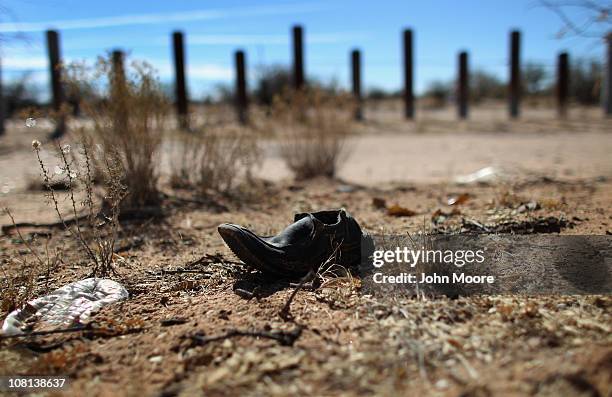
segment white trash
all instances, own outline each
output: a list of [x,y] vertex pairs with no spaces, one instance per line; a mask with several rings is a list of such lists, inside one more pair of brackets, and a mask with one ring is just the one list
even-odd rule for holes
[[47,295],[32,300],[25,304],[23,308],[11,312],[4,321],[1,334],[10,335],[28,334],[26,330],[36,323],[43,323],[55,326],[75,326],[85,321],[95,312],[103,307],[115,302],[128,298],[129,294],[122,285],[109,279],[87,278],[64,286]]
[[491,181],[500,177],[500,172],[497,168],[492,166],[488,166],[466,175],[457,176],[454,181],[459,184],[467,184],[479,182],[487,182]]

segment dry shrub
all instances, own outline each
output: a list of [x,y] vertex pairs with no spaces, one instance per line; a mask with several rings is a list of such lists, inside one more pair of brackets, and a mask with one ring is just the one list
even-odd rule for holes
[[144,206],[154,206],[159,204],[160,198],[158,187],[158,154],[162,139],[162,134],[170,108],[170,104],[164,93],[152,67],[145,63],[135,61],[130,63],[129,67],[116,67],[110,58],[100,57],[94,68],[88,68],[83,65],[73,64],[68,69],[69,85],[82,91],[84,85],[88,85],[87,90],[94,93],[83,100],[82,108],[93,121],[94,142],[101,153],[96,159],[114,158],[122,168],[122,181],[129,193],[124,202],[124,207],[132,209]]
[[[97,154],[104,171],[100,173],[103,178],[103,200],[95,200],[94,181],[93,142],[87,135],[83,135],[80,150],[72,149],[70,145],[55,141],[55,151],[59,164],[51,171],[41,157],[42,146],[39,141],[34,141],[32,145],[38,162],[47,197],[60,223],[67,231],[92,265],[91,275],[105,276],[113,272],[114,250],[119,228],[119,214],[121,204],[126,195],[126,188],[122,183],[123,170],[119,153],[115,151]],[[53,187],[59,185],[67,187],[68,210],[62,210],[60,203],[62,199]],[[31,252],[35,252],[28,246]]]
[[236,189],[242,181],[251,182],[253,169],[260,161],[260,151],[257,142],[257,137],[253,132],[237,126],[219,127],[208,126],[193,132],[180,134],[176,149],[172,156],[172,165],[171,185],[176,188],[193,188],[201,194],[206,194],[212,192],[229,193]]
[[296,179],[306,179],[321,176],[334,177],[339,165],[346,157],[347,152],[346,139],[350,132],[351,126],[351,119],[354,112],[354,103],[348,96],[337,94],[329,94],[320,89],[311,89],[287,92],[283,95],[276,98],[272,107],[273,118],[272,127],[281,140],[281,155],[289,168],[295,175]]

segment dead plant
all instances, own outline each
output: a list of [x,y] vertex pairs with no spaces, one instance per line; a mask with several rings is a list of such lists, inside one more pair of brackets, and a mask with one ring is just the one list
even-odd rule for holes
[[[157,206],[160,202],[160,195],[158,189],[159,172],[158,167],[158,155],[169,110],[169,102],[163,91],[153,68],[144,62],[131,62],[128,68],[121,63],[113,63],[111,57],[99,57],[97,64],[92,69],[80,64],[73,64],[67,68],[68,84],[82,90],[84,83],[88,85],[87,91],[95,94],[83,99],[81,106],[83,111],[92,119],[93,124],[94,140],[102,158],[107,160],[111,158],[118,163],[110,165],[114,168],[121,166],[122,182],[127,188],[129,193],[123,204],[126,208],[135,209],[144,206]],[[102,169],[109,169],[108,165],[103,165]]]
[[318,89],[314,88],[309,90],[288,91],[283,95],[276,98],[272,106],[273,121],[271,126],[281,140],[280,149],[281,155],[289,168],[295,175],[296,179],[306,179],[319,176],[334,177],[340,164],[346,158],[347,152],[346,139],[350,132],[354,103],[349,97],[339,94],[330,94]]
[[171,185],[176,188],[193,188],[199,193],[204,195],[210,192],[229,193],[236,189],[243,180],[248,183],[253,180],[252,171],[259,162],[260,158],[260,150],[254,133],[243,128],[230,126],[223,127],[215,126],[204,126],[197,130],[186,133],[180,133],[176,148],[171,161],[172,172],[171,177]]
[[[72,152],[70,145],[56,141],[56,154],[60,163],[52,174],[41,158],[42,146],[39,141],[34,141],[32,145],[38,161],[46,193],[58,219],[74,240],[82,249],[93,266],[91,274],[104,276],[115,272],[113,265],[115,244],[119,228],[120,205],[127,192],[122,180],[121,154],[115,151],[106,151],[100,159],[104,165],[104,196],[99,205],[94,198],[94,183],[93,142],[84,134],[79,155]],[[66,186],[70,209],[66,212],[60,208],[60,197],[53,187],[60,181]]]

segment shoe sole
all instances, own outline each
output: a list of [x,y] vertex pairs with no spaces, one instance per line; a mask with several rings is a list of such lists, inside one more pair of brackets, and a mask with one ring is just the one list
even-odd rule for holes
[[271,267],[254,255],[251,252],[243,243],[240,237],[243,233],[238,227],[226,224],[218,226],[218,231],[224,241],[228,247],[234,254],[237,257],[244,263],[252,267],[265,273],[269,273],[281,276],[289,277],[294,274],[290,271],[281,271]]

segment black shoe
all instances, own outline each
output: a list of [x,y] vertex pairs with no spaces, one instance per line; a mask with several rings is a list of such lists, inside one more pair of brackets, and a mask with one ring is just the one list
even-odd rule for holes
[[246,228],[232,224],[222,224],[218,226],[218,231],[225,242],[238,258],[246,264],[263,272],[286,277],[300,277],[312,270],[316,270],[333,257],[333,263],[349,267],[359,265],[361,257],[361,243],[362,233],[359,225],[345,210],[341,209],[308,213],[295,214],[294,222],[277,235],[270,237],[264,237],[258,236]]

